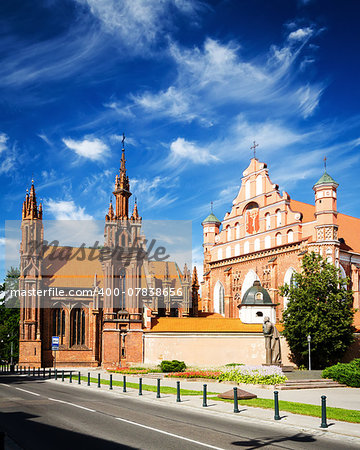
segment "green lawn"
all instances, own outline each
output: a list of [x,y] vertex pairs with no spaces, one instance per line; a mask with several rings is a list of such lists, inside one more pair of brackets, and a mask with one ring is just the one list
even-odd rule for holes
[[[280,416],[282,411],[297,414],[317,417],[321,418],[321,407],[316,405],[292,402],[280,400],[279,402]],[[360,423],[360,411],[355,410],[351,410],[333,407],[327,407],[327,418],[330,419],[356,423]],[[261,398],[255,398],[257,399],[241,400],[238,401],[239,406],[243,405],[246,406],[270,409],[274,409],[274,400]],[[230,402],[234,400],[222,399],[216,397],[210,397],[211,400]]]
[[[160,386],[160,394],[177,394],[177,389],[172,387],[164,386]],[[202,391],[191,390],[185,389],[180,389],[181,395],[196,396],[202,395]],[[150,385],[142,384],[142,390],[145,391],[157,392],[157,385]],[[126,381],[126,387],[132,389],[139,390],[139,384]],[[117,386],[119,387],[123,387],[123,382],[121,381],[113,380],[113,387]],[[99,384],[109,386],[110,382],[108,379],[101,379]],[[78,376],[73,374],[72,381],[74,384],[78,383]],[[90,382],[93,384],[97,384],[98,380],[97,378],[90,378]],[[81,380],[87,382],[88,379],[87,376],[81,376]],[[209,395],[216,395],[216,392],[209,392]],[[58,380],[61,380],[61,376],[58,375]],[[68,374],[65,378],[69,378]]]

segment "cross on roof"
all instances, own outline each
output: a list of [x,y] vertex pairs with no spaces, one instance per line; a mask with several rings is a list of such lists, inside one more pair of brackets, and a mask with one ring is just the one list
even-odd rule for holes
[[249,148],[252,150],[253,150],[254,154],[254,158],[256,158],[256,147],[257,147],[260,145],[255,142],[257,141],[253,141],[253,145]]
[[213,213],[213,203],[211,200],[211,213]]
[[125,135],[123,132],[122,143],[122,145],[124,149]]
[[325,155],[324,160],[324,166],[326,172],[326,163],[327,159]]

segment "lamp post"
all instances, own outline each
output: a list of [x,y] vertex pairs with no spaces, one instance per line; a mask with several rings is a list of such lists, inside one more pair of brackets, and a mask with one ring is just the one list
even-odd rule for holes
[[13,336],[9,336],[11,335],[9,334],[6,336],[9,338],[11,338],[10,343],[10,364],[12,367],[13,363]]
[[310,333],[307,337],[308,347],[308,370],[311,371],[311,337]]

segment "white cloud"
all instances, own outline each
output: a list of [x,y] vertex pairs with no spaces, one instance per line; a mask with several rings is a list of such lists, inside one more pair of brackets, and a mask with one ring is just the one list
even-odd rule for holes
[[66,201],[64,200],[58,201],[50,199],[45,202],[45,209],[53,215],[56,220],[91,220],[94,218],[90,215],[85,213],[85,208],[76,205],[73,200]]
[[5,133],[0,133],[0,153],[7,149],[7,145],[8,137]]
[[295,31],[291,32],[288,37],[290,39],[288,40],[298,41],[302,41],[308,39],[313,33],[313,32],[312,28],[308,27],[304,27],[306,28],[300,28]]
[[108,146],[103,142],[100,139],[96,138],[85,137],[82,141],[76,141],[72,139],[68,138],[63,138],[62,140],[67,147],[72,150],[78,155],[87,158],[91,160],[98,160],[102,159],[104,155],[108,150]]
[[196,164],[208,164],[215,161],[219,161],[219,158],[211,154],[208,149],[198,146],[194,143],[186,140],[183,138],[179,137],[170,144],[170,153],[168,163],[171,165],[175,165],[186,162],[186,161],[190,161]]
[[[212,125],[219,120],[219,108],[230,107],[237,112],[257,108],[260,115],[283,117],[286,114],[291,116],[302,114],[305,118],[313,113],[324,89],[322,84],[302,84],[295,79],[301,63],[299,56],[312,32],[312,28],[303,28],[301,32],[297,29],[282,47],[271,45],[268,54],[253,59],[244,58],[241,53],[241,47],[235,42],[224,43],[207,37],[202,48],[182,48],[172,42],[169,48],[170,54],[176,64],[177,74],[174,80],[168,87],[157,92],[144,91],[130,97],[131,103],[127,106],[132,112],[134,108],[141,108],[148,116],[153,112],[152,118],[164,117],[182,122],[190,122],[196,120],[206,126]],[[301,65],[302,70],[306,67],[306,63]],[[306,92],[309,98],[305,99]]]
[[138,203],[140,211],[152,210],[155,207],[162,208],[175,202],[178,198],[175,194],[171,193],[171,189],[178,186],[178,178],[173,176],[171,177],[154,176],[156,177],[149,179],[144,178],[140,179],[133,178],[129,181],[132,188],[133,195],[139,199],[139,203]]
[[193,22],[197,15],[197,11],[205,6],[197,0],[149,0],[145,1],[141,0],[76,0],[77,2],[88,6],[92,15],[98,19],[106,31],[118,36],[121,47],[128,49],[132,54],[137,53],[145,53],[154,47],[174,26],[176,13],[180,13],[187,16],[190,16]]

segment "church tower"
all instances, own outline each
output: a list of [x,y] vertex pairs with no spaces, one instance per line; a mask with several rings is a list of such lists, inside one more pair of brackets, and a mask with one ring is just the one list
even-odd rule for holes
[[[119,366],[123,363],[132,362],[126,353],[126,347],[138,348],[138,352],[142,354],[142,332],[141,334],[142,310],[141,297],[138,292],[141,285],[141,274],[144,254],[143,243],[144,238],[141,234],[142,219],[139,214],[136,199],[131,217],[129,213],[129,199],[131,195],[129,178],[126,172],[126,165],[124,143],[124,137],[119,175],[115,176],[115,188],[113,192],[115,199],[115,212],[110,199],[109,210],[105,217],[104,247],[101,251],[101,259],[104,277],[104,298],[103,321],[102,363],[106,367]],[[134,351],[133,356],[137,360],[142,360]]]
[[[42,278],[41,269],[43,246],[42,203],[37,207],[37,200],[33,180],[30,190],[30,195],[27,191],[22,210],[22,221],[21,225],[22,237],[20,249],[20,270],[19,289],[25,291],[26,295],[21,297],[20,314],[20,347],[19,352],[21,358],[25,358],[27,364],[36,367],[41,367],[42,359],[41,336],[41,330],[42,310],[41,297],[31,294],[32,292],[36,293],[41,287]],[[23,363],[20,359],[19,364]]]
[[337,213],[337,190],[338,184],[326,171],[326,167],[323,175],[313,187],[315,194],[315,215],[316,219],[315,234],[315,240],[318,245],[320,255],[329,262],[334,263],[338,268],[339,248],[338,234]]

